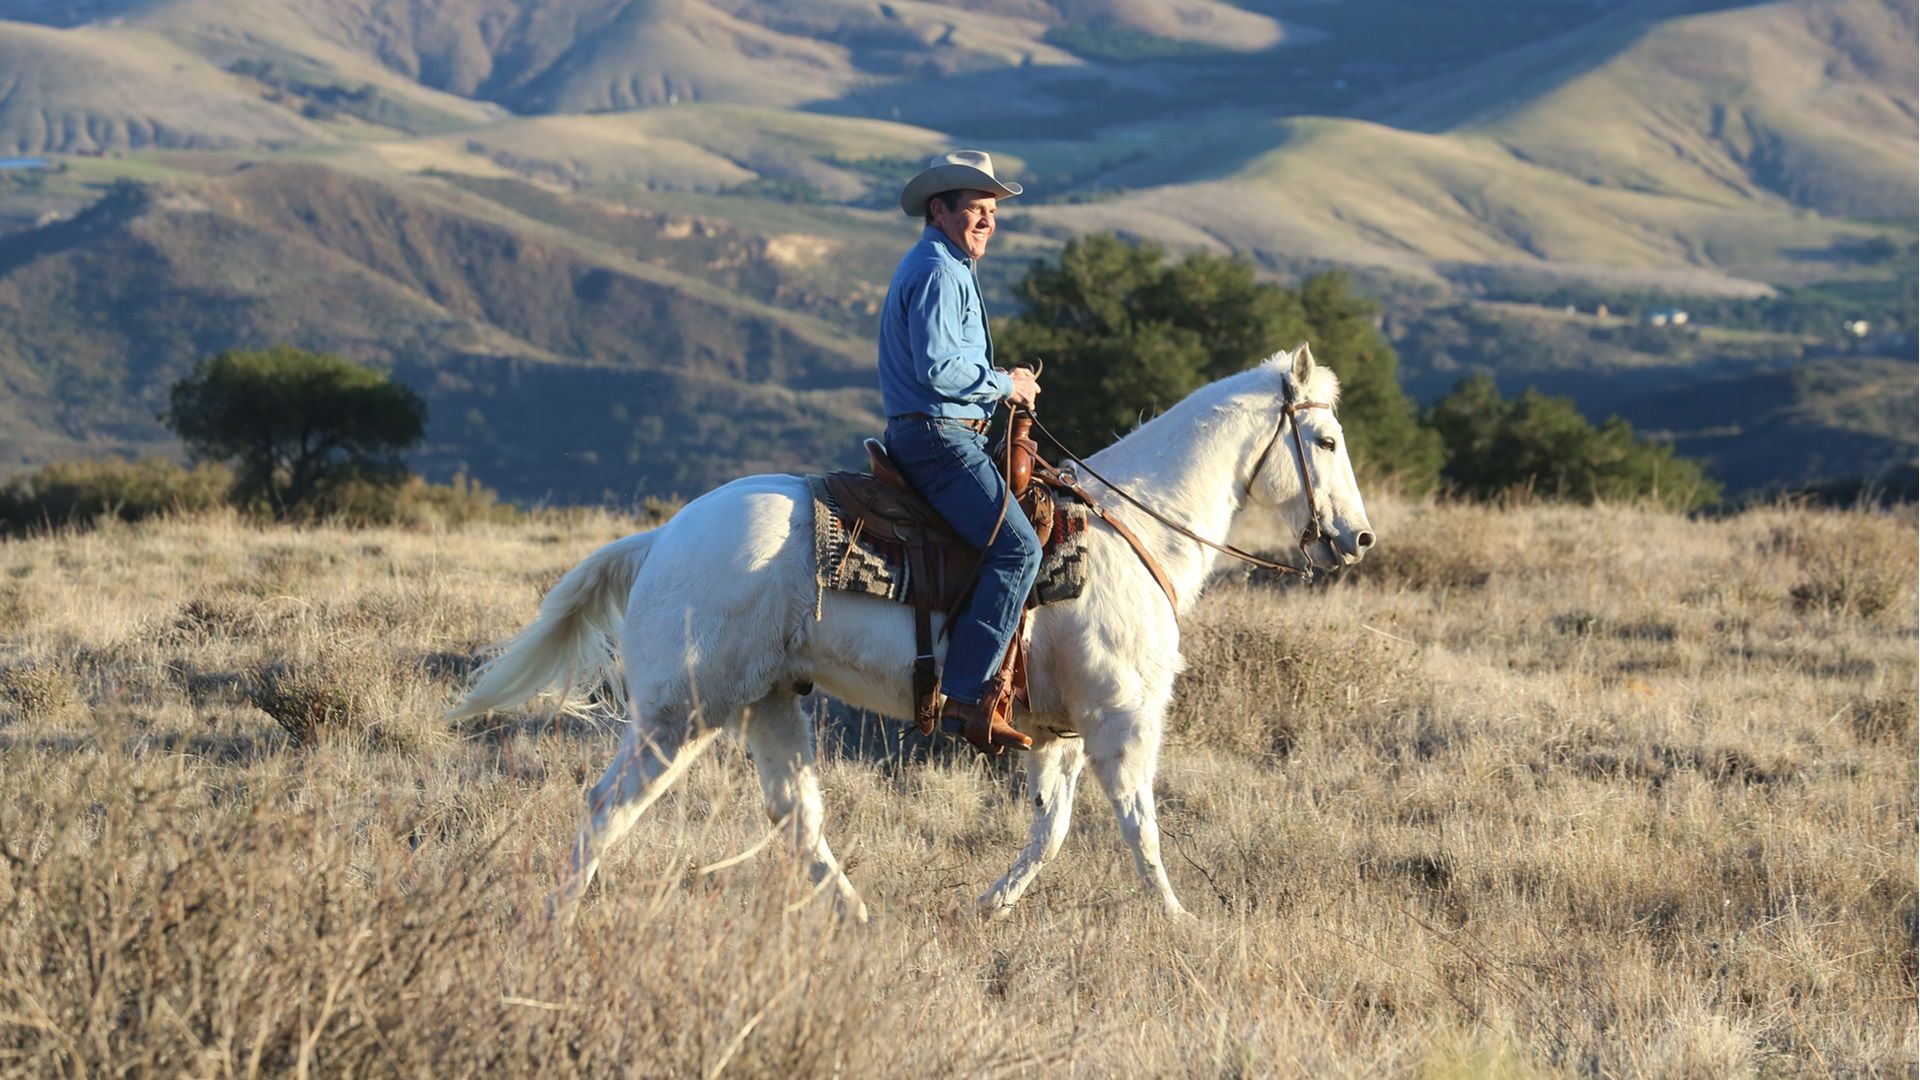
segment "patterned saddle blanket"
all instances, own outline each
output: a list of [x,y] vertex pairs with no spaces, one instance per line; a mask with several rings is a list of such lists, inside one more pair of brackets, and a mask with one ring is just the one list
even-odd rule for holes
[[[854,529],[851,516],[843,512],[834,499],[825,476],[813,475],[806,477],[814,504],[814,551],[816,571],[816,619],[820,614],[820,602],[828,590],[856,593],[910,605],[916,586],[905,543],[865,529]],[[1086,583],[1085,540],[1090,508],[1073,494],[1055,489],[1052,525],[1043,539],[1043,557],[1034,593],[1035,604],[1043,605],[1079,597]],[[942,585],[958,586],[959,582],[944,582],[934,586],[936,594],[948,591]]]

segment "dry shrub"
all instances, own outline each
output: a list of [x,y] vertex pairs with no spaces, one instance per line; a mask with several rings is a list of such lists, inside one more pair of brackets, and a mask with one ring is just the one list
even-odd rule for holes
[[1792,514],[1786,523],[1775,527],[1767,543],[1771,550],[1789,555],[1801,578],[1788,591],[1796,611],[1870,618],[1913,614],[1916,570],[1916,531],[1908,515],[1803,510]]
[[246,686],[247,701],[278,723],[298,745],[310,745],[329,739],[363,742],[378,748],[403,749],[418,744],[427,731],[424,714],[409,710],[403,681],[409,674],[366,649],[331,644],[310,659],[268,662],[255,671]]
[[223,506],[234,478],[231,470],[220,464],[201,464],[190,470],[170,461],[152,457],[131,461],[115,458],[52,463],[0,486],[0,533],[26,531],[47,526],[88,525],[101,518],[134,521],[166,514],[194,514]]
[[343,556],[340,552],[322,549],[310,542],[279,542],[252,556],[252,572],[238,584],[244,591],[260,597],[299,596],[309,592],[314,582],[341,561]]
[[40,617],[44,610],[44,603],[28,582],[17,580],[0,581],[0,632],[16,632],[24,629]]
[[1674,623],[1662,619],[1648,618],[1626,620],[1605,616],[1583,608],[1563,612],[1552,617],[1549,623],[1556,633],[1569,636],[1607,637],[1628,642],[1671,643],[1679,637],[1679,629]]
[[297,508],[296,519],[311,522],[324,521],[355,527],[390,525],[414,529],[455,528],[481,523],[510,523],[525,516],[516,506],[499,502],[498,493],[460,473],[447,484],[434,484],[412,474],[395,481],[349,476],[329,486],[313,503]]
[[1863,698],[1850,703],[1847,710],[1848,722],[1856,736],[1865,742],[1889,742],[1912,747],[1916,741],[1916,697],[1907,691],[1873,698]]
[[0,669],[0,700],[5,700],[17,711],[21,719],[36,720],[58,716],[77,701],[80,695],[73,675],[58,663],[25,663]]
[[1484,589],[1502,566],[1522,556],[1523,543],[1512,531],[1513,516],[1481,505],[1442,503],[1408,508],[1405,519],[1394,522],[1391,532],[1383,531],[1382,540],[1359,565],[1342,572],[1345,577],[1386,588],[1433,592],[1452,592]]
[[1169,730],[1184,741],[1214,744],[1257,755],[1287,757],[1308,734],[1372,723],[1383,715],[1414,711],[1425,695],[1408,646],[1349,627],[1325,625],[1306,610],[1314,598],[1304,595],[1294,618],[1278,617],[1255,591],[1209,609],[1208,616],[1188,628],[1181,648],[1188,665],[1177,685]]
[[201,639],[239,636],[253,625],[253,617],[235,598],[228,596],[201,596],[188,601],[181,609],[173,624],[175,630],[192,638]]
[[275,662],[260,669],[248,691],[248,701],[274,720],[299,744],[306,745],[317,741],[322,731],[335,732],[351,727],[365,728],[371,721],[370,714],[356,702],[354,694],[339,683],[337,675],[322,669],[298,668]]

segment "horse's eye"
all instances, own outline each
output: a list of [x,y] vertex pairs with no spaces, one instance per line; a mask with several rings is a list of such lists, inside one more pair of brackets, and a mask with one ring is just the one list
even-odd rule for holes
[[1323,450],[1332,451],[1336,448],[1335,440],[1331,437],[1323,437],[1318,440],[1318,444]]

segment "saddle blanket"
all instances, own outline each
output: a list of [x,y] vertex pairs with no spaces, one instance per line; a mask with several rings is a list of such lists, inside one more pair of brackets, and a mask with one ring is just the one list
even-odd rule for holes
[[[816,570],[816,619],[820,617],[819,601],[828,589],[884,598],[899,603],[909,603],[909,569],[904,545],[875,536],[871,531],[864,531],[850,544],[850,526],[829,494],[824,476],[812,475],[806,477],[814,504],[814,551]],[[1090,508],[1070,493],[1056,490],[1054,519],[1050,535],[1043,538],[1043,556],[1034,592],[1040,605],[1078,598],[1086,585],[1085,540]]]

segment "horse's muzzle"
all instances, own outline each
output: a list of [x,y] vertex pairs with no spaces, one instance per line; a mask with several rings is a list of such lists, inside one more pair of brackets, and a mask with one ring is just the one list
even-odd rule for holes
[[1362,529],[1345,535],[1336,534],[1327,545],[1336,558],[1337,563],[1342,566],[1352,565],[1360,561],[1375,542],[1375,535],[1369,530]]

